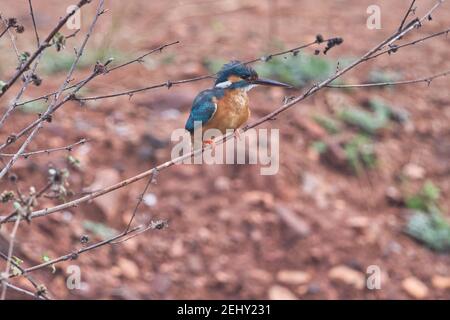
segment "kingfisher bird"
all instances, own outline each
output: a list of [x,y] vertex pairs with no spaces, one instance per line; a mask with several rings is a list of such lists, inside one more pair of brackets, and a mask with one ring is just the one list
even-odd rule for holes
[[[238,129],[247,121],[250,116],[249,100],[247,92],[258,85],[273,86],[288,88],[293,88],[290,85],[273,80],[260,78],[255,70],[239,61],[231,61],[223,66],[217,74],[217,77],[213,88],[204,90],[197,95],[193,102],[189,117],[186,122],[185,129],[190,132],[193,146],[200,141],[194,141],[194,137],[201,137],[203,145],[211,144],[214,149],[214,143],[212,139],[203,140],[203,133],[209,129],[217,129],[224,135],[229,128],[234,131],[235,136],[239,137],[239,133]],[[198,135],[194,133],[201,129]]]

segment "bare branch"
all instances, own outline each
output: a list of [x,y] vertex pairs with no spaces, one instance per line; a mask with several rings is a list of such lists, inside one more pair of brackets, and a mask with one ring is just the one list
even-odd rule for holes
[[30,13],[32,20],[34,30],[37,44],[37,48],[39,48],[40,44],[39,36],[37,30],[35,19],[35,17],[32,4],[32,0],[28,0],[29,3]]
[[[76,101],[81,101],[101,99],[126,95],[130,96],[136,93],[158,88],[165,87],[169,88],[174,85],[187,83],[201,80],[214,78],[216,74],[206,75],[188,79],[173,81],[169,80],[163,83],[142,88],[110,95],[86,98],[76,97]],[[244,62],[245,65],[259,61],[267,61],[274,57],[291,53],[292,55],[297,55],[300,49],[306,48],[316,44],[324,43],[337,38],[332,38],[324,40],[317,36],[316,41],[287,50],[271,54],[267,56],[264,56]],[[0,150],[13,143],[23,136],[37,125],[42,120],[38,119],[23,129],[18,133],[10,137],[7,141],[0,145]],[[15,104],[17,107],[25,104],[44,99],[54,96],[58,92],[54,92],[49,94],[23,102]],[[157,48],[153,49],[148,53],[143,56],[147,56],[148,54],[160,51],[164,48],[179,42],[177,41],[163,45]],[[123,63],[125,64],[114,67],[110,70],[106,70],[106,74],[119,68],[131,63]],[[73,88],[87,80],[83,80],[73,85],[66,87],[63,91]],[[139,56],[129,62],[140,62]]]
[[37,59],[30,73],[26,76],[25,77],[24,82],[20,90],[17,95],[7,109],[0,120],[0,128],[1,128],[6,120],[10,115],[14,109],[18,106],[18,102],[27,88],[28,86],[32,81],[32,77],[36,70],[42,56],[42,53]]
[[420,43],[433,38],[444,35],[448,35],[450,31],[450,28],[447,29],[439,32],[437,32],[428,36],[411,41],[400,45],[390,47],[390,48],[380,52],[368,58],[367,60],[370,60],[378,57],[385,54],[392,54],[405,47],[407,47]]
[[[28,268],[24,270],[24,275],[29,273],[64,261],[76,259],[81,254],[85,253],[103,246],[125,238],[136,233],[141,233],[150,230],[158,230],[168,227],[167,221],[161,220],[156,221],[151,221],[146,225],[141,225],[104,240],[74,251],[70,253],[48,261],[44,263]],[[8,278],[13,278],[18,275],[10,274]]]
[[[45,149],[24,153],[21,154],[22,157],[27,158],[31,156],[42,154],[48,154],[59,151],[72,151],[72,149],[89,141],[90,140],[88,140],[84,138],[72,144],[62,147]],[[0,157],[13,157],[15,154],[4,153],[0,153]]]
[[53,101],[49,106],[46,111],[38,120],[37,124],[20,148],[0,172],[0,179],[2,179],[21,155],[30,142],[32,141],[38,132],[43,126],[43,121],[48,119],[48,117],[66,102],[74,98],[74,95],[85,85],[96,76],[104,72],[104,68],[110,61],[102,65],[97,64],[94,69],[93,73],[82,83],[77,86],[70,95],[57,104],[60,95],[69,82],[76,67],[84,51],[84,49],[93,31],[95,25],[100,15],[104,13],[103,8],[104,0],[100,0],[96,13],[83,42],[78,51],[75,59],[64,82],[55,96]]
[[366,84],[354,84],[332,85],[327,85],[328,88],[358,88],[377,87],[390,86],[410,84],[426,82],[429,86],[433,80],[439,78],[444,77],[450,75],[450,70],[444,72],[430,76],[417,79],[408,80],[391,82],[368,83]]
[[[97,100],[110,98],[122,96],[131,96],[137,93],[159,88],[164,87],[170,88],[175,85],[178,85],[208,79],[214,78],[218,74],[217,73],[205,75],[187,79],[179,80],[167,80],[166,82],[145,87],[136,89],[129,90],[117,93],[110,94],[90,97],[78,97],[78,101],[82,101]],[[325,43],[334,38],[323,40],[325,39],[317,40],[318,36],[315,41],[287,50],[282,51],[264,56],[243,62],[243,64],[249,64],[254,63],[259,61],[266,62],[274,57],[289,54],[297,55],[301,49],[307,48],[320,43]]]
[[[15,26],[8,21],[12,21],[10,19],[6,20],[5,21],[2,17],[1,19],[5,25],[5,29],[0,36],[0,39],[2,35],[7,32],[8,34],[13,48],[17,59],[20,65],[22,62],[20,58],[20,54],[16,44],[14,36],[11,32],[11,28],[12,28]],[[18,27],[17,22],[13,22],[16,24],[16,28]],[[21,26],[20,26],[20,27],[24,28]],[[1,14],[0,16],[1,18]]]
[[[10,235],[9,245],[5,271],[4,272],[5,275],[9,275],[11,266],[11,262],[13,254],[15,240],[18,228],[21,221],[21,216],[19,215],[15,222],[13,229]],[[4,300],[6,296],[7,285],[6,278],[5,280],[3,276],[1,277],[2,281],[2,292],[0,296],[0,300]]]
[[23,273],[26,271],[13,259],[8,259],[8,256],[1,252],[0,253],[0,257],[2,258],[6,261],[10,261],[11,264],[20,271],[23,276],[30,282],[35,289],[36,291],[34,295],[37,296],[41,297],[47,300],[51,300],[47,293],[47,290],[44,285],[37,283],[35,279],[30,275]]
[[37,299],[44,300],[45,300],[45,298],[41,296],[38,296],[34,293],[25,289],[18,287],[9,283],[5,281],[4,283],[6,287],[16,291],[33,297]]
[[125,230],[125,232],[129,230],[134,219],[136,215],[138,209],[150,185],[150,184],[155,183],[156,180],[155,179],[157,175],[157,171],[155,171],[149,179],[143,191],[139,197],[134,209],[131,217]]
[[[165,48],[179,43],[179,41],[175,41],[175,42],[168,43],[160,46],[156,48],[152,49],[148,52],[140,56],[122,64],[111,68],[106,71],[105,74],[111,73],[112,72],[118,69],[136,62],[142,62],[142,59],[147,56],[151,54],[156,52],[160,52]],[[44,100],[49,98],[55,95],[57,93],[56,91],[51,93],[35,98],[22,102],[18,103],[17,106],[25,105],[25,104],[33,102],[40,100]],[[65,88],[64,91],[72,89],[82,82],[81,81]],[[76,34],[79,30],[79,29],[74,33]],[[70,37],[69,35],[66,39]]]
[[416,0],[412,0],[412,1],[398,29],[398,31],[402,31],[402,30],[407,19],[410,15],[411,14],[415,12],[414,3],[415,5]]
[[[46,49],[50,45],[51,41],[56,34],[65,24],[70,17],[75,14],[78,9],[74,9],[61,19],[53,30],[52,30],[39,47],[28,59],[20,68],[14,75],[2,88],[0,92],[0,99],[8,90],[20,77],[30,66],[35,59],[39,56],[42,51]],[[90,3],[90,0],[80,0],[77,5],[78,8],[80,8],[89,3]]]

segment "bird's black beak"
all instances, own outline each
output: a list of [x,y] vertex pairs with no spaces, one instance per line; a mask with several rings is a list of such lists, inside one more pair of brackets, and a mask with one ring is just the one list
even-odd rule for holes
[[293,88],[292,86],[284,83],[273,80],[261,78],[259,78],[252,81],[250,82],[253,84],[269,86],[283,87],[286,88]]

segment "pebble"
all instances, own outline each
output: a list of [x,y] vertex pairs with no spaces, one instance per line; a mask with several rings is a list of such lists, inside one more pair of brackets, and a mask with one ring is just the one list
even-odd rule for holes
[[290,209],[286,207],[280,205],[275,208],[277,213],[284,223],[294,230],[300,237],[307,237],[311,232],[311,228],[309,223]]
[[311,277],[312,276],[308,273],[303,271],[297,270],[282,270],[277,273],[277,280],[284,283],[288,284],[297,285],[304,284],[310,281]]
[[361,272],[355,270],[344,265],[341,265],[333,267],[328,274],[331,279],[340,281],[344,283],[352,286],[358,289],[363,289],[365,285],[365,275]]
[[139,272],[140,274],[139,268],[133,261],[123,258],[119,258],[118,262],[118,266],[120,267],[122,275],[130,279],[137,279],[139,276]]
[[273,281],[273,277],[272,274],[262,269],[253,269],[249,271],[249,276],[250,278],[256,280],[254,281],[265,283],[269,283]]
[[436,275],[432,277],[432,286],[438,289],[450,289],[450,277],[440,276],[441,275]]
[[270,300],[297,300],[296,296],[292,291],[285,287],[277,285],[275,285],[270,288],[268,292],[268,296]]
[[386,190],[385,194],[388,202],[393,205],[402,205],[404,201],[403,197],[401,193],[397,188],[393,186],[389,186]]
[[427,297],[429,292],[429,290],[427,286],[420,280],[414,277],[410,277],[403,280],[402,285],[403,289],[412,297],[416,299],[423,299]]
[[416,164],[412,163],[409,163],[403,167],[403,174],[407,177],[411,179],[416,179],[416,180],[425,178],[425,173],[426,173],[424,168]]

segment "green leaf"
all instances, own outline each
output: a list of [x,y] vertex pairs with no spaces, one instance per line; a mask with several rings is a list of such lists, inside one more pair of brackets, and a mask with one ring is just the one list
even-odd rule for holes
[[406,207],[410,209],[425,211],[427,210],[427,207],[423,198],[419,195],[415,195],[406,199],[405,204],[406,202]]
[[317,153],[322,154],[326,152],[327,148],[327,144],[325,142],[321,141],[315,141],[312,143],[312,147]]
[[423,243],[430,248],[437,251],[450,251],[450,224],[442,216],[439,211],[429,214],[419,211],[413,214],[408,222],[406,229],[406,234]]
[[364,167],[371,168],[376,166],[376,161],[377,157],[373,146],[373,142],[370,138],[363,135],[358,135],[344,145],[344,150],[346,154],[346,158],[349,165],[352,170],[358,175]]
[[339,133],[342,129],[342,127],[341,122],[338,121],[330,117],[319,115],[317,115],[313,117],[314,121],[327,131],[327,132],[331,134],[335,134]]
[[423,187],[422,192],[424,196],[425,197],[429,200],[431,201],[435,201],[439,200],[440,194],[440,189],[436,186],[434,185],[432,181],[426,181],[426,182]]
[[432,181],[426,181],[421,190],[417,193],[411,196],[406,199],[406,204],[407,208],[419,210],[426,212],[432,212],[438,209],[438,201],[440,197],[440,189],[434,185]]

